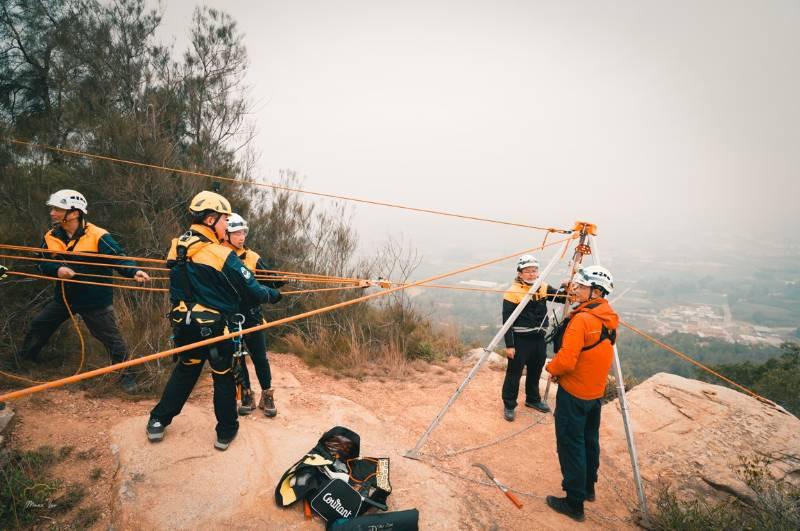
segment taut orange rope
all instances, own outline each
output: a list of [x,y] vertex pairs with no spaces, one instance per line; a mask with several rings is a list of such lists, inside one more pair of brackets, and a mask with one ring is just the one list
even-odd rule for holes
[[421,213],[425,213],[476,221],[484,222],[564,234],[571,234],[572,230],[544,227],[460,214],[430,209],[412,207],[386,202],[371,200],[336,194],[310,191],[281,185],[238,180],[234,178],[216,175],[207,173],[140,162],[74,150],[61,148],[14,139],[10,139],[9,142],[68,155],[84,157],[92,159],[181,174],[232,182],[245,185],[256,186],[328,198],[400,209]]
[[[137,365],[196,348],[202,347],[242,335],[288,323],[383,296],[411,287],[476,269],[514,258],[522,254],[531,253],[543,248],[540,246],[476,264],[438,275],[404,286],[399,286],[332,305],[256,326],[240,331],[232,332],[190,344],[104,367],[76,375],[0,395],[0,402],[22,397],[38,392],[80,381],[121,369]],[[560,244],[573,238],[569,237],[564,239],[552,242],[547,246]]]

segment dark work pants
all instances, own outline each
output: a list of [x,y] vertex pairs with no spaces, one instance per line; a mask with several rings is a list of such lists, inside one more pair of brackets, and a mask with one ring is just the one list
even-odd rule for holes
[[566,492],[569,499],[581,502],[585,501],[587,489],[592,488],[596,482],[600,456],[599,433],[601,414],[601,403],[599,399],[583,400],[575,397],[559,386],[556,397],[555,426],[558,456],[563,479],[562,487]]
[[519,384],[524,368],[527,367],[527,373],[525,387],[526,401],[533,403],[540,401],[539,382],[544,364],[546,360],[546,344],[543,335],[538,333],[522,334],[514,333],[515,355],[513,359],[509,359],[502,389],[502,399],[506,408],[511,409],[516,408],[519,391]]
[[[267,352],[267,341],[265,331],[261,330],[244,336],[245,343],[255,368],[256,374],[260,385],[263,391],[271,387],[271,372]],[[244,369],[243,374],[244,381],[243,385],[245,389],[251,389],[249,374],[247,370],[246,358],[242,356],[241,361]],[[257,324],[251,324],[246,327],[254,326]]]
[[[112,305],[101,308],[84,311],[72,311],[75,313],[80,314],[90,333],[104,345],[110,356],[112,363],[118,363],[128,359],[128,350],[119,330]],[[30,328],[24,339],[21,351],[21,357],[37,361],[40,352],[52,335],[69,316],[66,306],[58,301],[52,300],[44,306],[41,312],[32,319]]]
[[[166,385],[160,401],[151,412],[151,417],[158,419],[166,426],[180,413],[200,375],[207,359],[211,368],[214,388],[213,397],[215,415],[217,420],[216,431],[219,438],[229,438],[234,436],[238,430],[235,381],[231,369],[234,346],[230,339],[202,347],[183,352]],[[211,332],[210,328],[193,325],[175,327],[175,342],[178,347],[220,335],[222,331]],[[208,334],[203,336],[203,330]]]

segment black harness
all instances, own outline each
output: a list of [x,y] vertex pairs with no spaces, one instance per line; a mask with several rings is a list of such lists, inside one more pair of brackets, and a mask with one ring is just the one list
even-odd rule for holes
[[179,239],[176,248],[176,257],[175,262],[172,267],[177,272],[177,279],[186,298],[184,302],[191,305],[196,302],[189,277],[187,265],[191,260],[188,256],[188,250],[193,246],[200,243],[212,243],[211,240],[202,234],[189,230],[182,235]]
[[[563,336],[570,320],[568,316],[567,318],[556,326],[550,339],[553,344],[555,354],[560,350],[563,342]],[[614,345],[617,337],[617,333],[616,329],[610,330],[603,324],[601,330],[600,336],[598,340],[590,345],[584,346],[581,350],[581,352],[589,350],[597,346],[605,340],[609,340],[612,345]],[[597,307],[601,302],[595,302],[586,305],[581,311],[590,310]]]
[[[210,337],[224,331],[226,320],[222,314],[212,309],[197,306],[197,302],[192,289],[187,264],[192,261],[188,254],[189,249],[196,244],[207,243],[214,243],[204,235],[190,230],[179,237],[176,247],[176,259],[167,265],[177,274],[175,278],[183,292],[184,298],[171,310],[168,315],[174,327],[194,325],[201,327],[200,331],[201,337]],[[208,347],[210,357],[215,363],[219,362],[220,357],[217,345],[214,344]],[[178,337],[180,328],[175,328],[174,336]]]

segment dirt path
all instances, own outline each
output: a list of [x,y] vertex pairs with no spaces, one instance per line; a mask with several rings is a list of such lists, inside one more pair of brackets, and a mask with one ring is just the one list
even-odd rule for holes
[[[86,485],[89,493],[84,503],[98,506],[102,514],[95,529],[210,529],[234,527],[242,529],[322,529],[322,520],[304,521],[300,507],[277,509],[272,492],[281,474],[315,444],[321,433],[335,425],[344,425],[361,434],[363,456],[390,456],[393,492],[389,499],[390,510],[418,508],[421,529],[572,529],[577,524],[545,507],[544,495],[562,493],[551,417],[520,407],[515,423],[504,422],[499,394],[503,376],[501,371],[484,368],[457,402],[422,451],[422,460],[403,458],[470,369],[455,360],[443,366],[422,366],[403,379],[372,377],[363,381],[333,378],[309,367],[292,355],[271,355],[279,414],[275,419],[266,419],[258,412],[242,419],[240,434],[227,452],[215,452],[210,376],[204,374],[183,412],[168,429],[163,443],[149,444],[143,431],[153,400],[89,399],[82,393],[62,389],[16,402],[18,417],[11,443],[18,449],[73,447],[69,458],[57,466],[56,473],[67,480]],[[627,507],[634,505],[633,490],[628,479],[625,461],[604,456],[597,503],[587,504],[586,529],[619,529],[633,527]],[[524,501],[524,509],[518,510],[472,463],[483,462]]]

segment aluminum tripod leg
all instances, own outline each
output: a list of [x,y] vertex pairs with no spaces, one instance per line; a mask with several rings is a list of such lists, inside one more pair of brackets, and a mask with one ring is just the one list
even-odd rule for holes
[[491,341],[487,346],[478,361],[444,406],[439,412],[413,448],[406,453],[404,457],[416,458],[421,448],[425,443],[427,439],[441,421],[449,409],[480,369],[506,332],[513,324],[528,302],[538,289],[543,281],[559,261],[560,255],[556,253],[541,274]]
[[[614,345],[613,369],[616,382],[618,396],[626,437],[637,493],[639,500],[642,519],[644,524],[647,525],[649,518],[646,499],[640,472],[630,416],[626,395],[617,345]],[[591,241],[594,252],[594,262],[598,265],[600,265],[599,255],[597,253],[595,237],[591,237]]]
[[628,448],[638,496],[642,518],[645,525],[649,519],[646,499],[640,473],[630,417],[618,351],[615,344],[614,348],[613,369],[615,377],[619,402],[623,420]]

